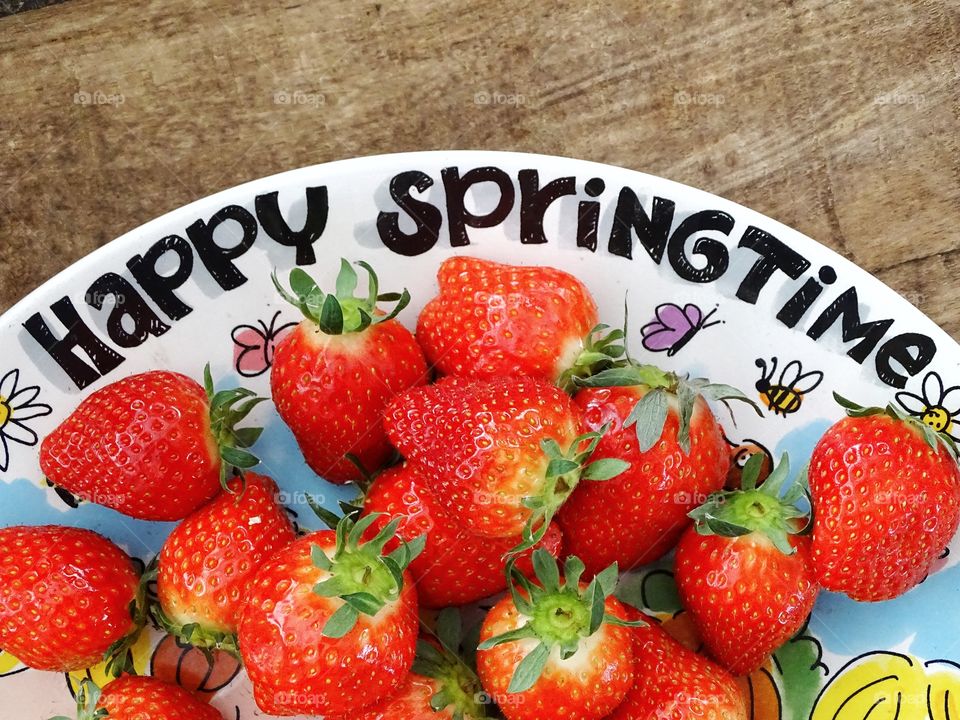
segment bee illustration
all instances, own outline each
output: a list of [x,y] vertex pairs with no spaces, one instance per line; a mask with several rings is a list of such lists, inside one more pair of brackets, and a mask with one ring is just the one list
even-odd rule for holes
[[822,371],[803,372],[801,364],[798,360],[792,360],[782,368],[778,380],[774,382],[779,360],[772,356],[769,367],[765,360],[758,358],[755,362],[756,366],[761,369],[761,376],[754,386],[760,394],[761,399],[773,413],[784,417],[799,410],[804,396],[819,386],[825,376]]

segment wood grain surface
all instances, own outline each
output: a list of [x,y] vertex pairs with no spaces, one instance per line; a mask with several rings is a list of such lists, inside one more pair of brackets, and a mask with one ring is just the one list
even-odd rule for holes
[[482,0],[338,1],[265,3],[242,0],[74,0],[66,4],[0,19],[0,311],[63,267],[125,231],[196,198],[247,180],[299,166],[359,155],[425,149],[500,149],[558,154],[627,166],[706,189],[779,219],[841,252],[898,290],[959,338],[960,306],[954,281],[960,269],[960,12],[957,2],[611,2],[535,0],[520,4]]

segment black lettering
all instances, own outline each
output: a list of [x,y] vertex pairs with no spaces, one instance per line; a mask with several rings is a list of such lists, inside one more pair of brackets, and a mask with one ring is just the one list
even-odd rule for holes
[[[932,361],[937,349],[935,341],[930,337],[917,333],[904,333],[892,337],[882,344],[877,352],[875,361],[878,377],[885,383],[899,389],[904,388],[909,377],[917,375]],[[906,371],[907,375],[895,371],[891,362],[896,362]]]
[[[79,389],[83,389],[120,365],[125,358],[105,344],[81,319],[70,299],[64,296],[51,306],[51,310],[66,330],[61,340],[56,338],[46,321],[40,313],[35,313],[22,324],[28,332],[67,374]],[[93,365],[86,362],[74,352],[77,348],[82,349]]]
[[793,328],[821,294],[825,285],[832,284],[837,278],[835,271],[829,266],[824,266],[819,271],[818,275],[820,282],[813,278],[808,278],[803,285],[784,305],[776,317],[787,327]]
[[435,246],[438,239],[443,220],[441,211],[429,203],[411,197],[411,188],[415,188],[422,193],[433,185],[433,180],[423,172],[414,170],[398,174],[390,181],[390,194],[396,204],[412,218],[418,227],[413,233],[407,234],[399,229],[399,212],[380,212],[377,219],[377,227],[382,242],[388,249],[405,256],[415,256],[426,252]]
[[632,259],[633,241],[633,233],[656,264],[661,262],[666,248],[674,213],[675,205],[672,201],[657,197],[653,198],[652,211],[649,217],[636,194],[629,187],[623,187],[620,192],[616,207],[608,247],[609,253]]
[[851,287],[843,293],[820,315],[807,332],[808,336],[816,340],[839,318],[841,319],[842,338],[843,342],[851,342],[856,339],[862,339],[846,353],[861,365],[883,337],[894,321],[890,319],[862,322],[860,318],[858,295],[855,287]]
[[255,199],[256,216],[267,235],[279,244],[296,248],[295,261],[297,265],[311,265],[316,263],[316,255],[312,245],[321,237],[327,222],[329,208],[327,186],[306,187],[306,217],[302,229],[294,231],[285,220],[279,208],[278,197],[279,193],[275,192],[258,195]]
[[561,197],[576,194],[576,182],[573,176],[557,178],[540,188],[538,171],[531,169],[519,170],[518,176],[521,197],[520,218],[520,239],[522,244],[542,244],[547,242],[543,227],[543,223],[546,212],[550,205]]
[[761,255],[748,272],[737,291],[736,296],[740,299],[751,304],[756,304],[760,292],[776,270],[781,270],[794,280],[798,279],[810,266],[810,262],[771,234],[757,227],[749,226],[744,233],[739,243],[739,247],[750,249]]
[[697,212],[684,219],[671,236],[667,247],[668,258],[678,276],[691,282],[704,283],[714,281],[723,275],[729,265],[729,253],[724,243],[715,239],[704,237],[697,238],[694,243],[691,254],[705,257],[706,263],[702,268],[698,268],[691,263],[685,252],[686,240],[695,234],[706,231],[715,231],[727,236],[734,226],[733,217],[723,211],[706,210]]
[[[160,336],[170,329],[147,304],[130,282],[116,273],[109,272],[96,279],[86,292],[86,303],[100,311],[105,305],[110,305],[110,312],[107,319],[107,331],[111,340],[121,347],[128,348],[140,346],[149,335]],[[133,323],[133,329],[129,333],[123,326],[124,317],[129,317]],[[113,299],[108,303],[108,297]]]
[[[208,221],[198,220],[187,228],[187,234],[194,246],[202,262],[216,282],[225,290],[232,290],[244,284],[248,280],[237,268],[233,261],[244,254],[252,245],[257,237],[258,227],[255,217],[243,207],[236,205],[230,205],[219,210]],[[214,233],[219,226],[228,221],[236,222],[240,227],[243,235],[233,247],[223,247],[214,241]]]
[[[126,263],[128,268],[142,289],[170,319],[175,321],[184,317],[192,311],[191,307],[183,302],[174,292],[185,283],[191,274],[194,262],[193,251],[187,241],[177,235],[170,235],[157,242],[143,255],[136,255]],[[176,253],[179,262],[173,272],[167,275],[160,274],[156,268],[161,258],[168,252]]]
[[[577,246],[587,248],[592,251],[596,251],[598,240],[598,231],[601,207],[600,203],[595,201],[581,201],[578,205],[577,240]],[[592,178],[586,182],[584,189],[587,195],[596,198],[605,190],[605,182],[600,178]]]
[[[450,242],[452,247],[466,246],[470,243],[466,228],[470,227],[479,228],[492,227],[504,221],[514,205],[515,191],[511,178],[506,172],[498,168],[489,166],[472,169],[461,177],[457,167],[442,168],[441,174],[445,190]],[[496,206],[485,215],[476,215],[466,210],[464,204],[464,198],[468,189],[476,183],[491,182],[498,186],[500,196]]]

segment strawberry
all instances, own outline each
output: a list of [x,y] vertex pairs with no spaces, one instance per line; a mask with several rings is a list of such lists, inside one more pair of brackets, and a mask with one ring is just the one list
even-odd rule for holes
[[591,720],[605,717],[619,705],[634,682],[634,661],[630,623],[622,605],[611,596],[616,584],[617,570],[615,565],[597,575],[587,587],[579,582],[584,566],[575,556],[566,560],[562,578],[555,561],[544,549],[537,549],[532,557],[538,583],[534,584],[516,571],[511,571],[511,592],[488,612],[481,629],[478,656],[478,672],[484,689],[493,697],[508,720],[539,720],[548,716],[570,720]]
[[120,548],[99,534],[85,529],[48,525],[0,527],[0,646],[31,668],[61,672],[80,670],[99,663],[106,655],[120,661],[144,624],[143,589],[133,562]]
[[418,622],[416,593],[406,568],[422,547],[422,539],[384,555],[383,548],[392,537],[399,520],[392,521],[373,540],[362,542],[363,534],[377,517],[370,515],[355,523],[344,517],[336,531],[318,531],[298,539],[277,551],[257,572],[247,589],[248,601],[241,615],[238,635],[241,654],[254,689],[255,701],[261,710],[272,715],[353,715],[395,693],[404,681],[414,659]]
[[247,472],[244,479],[234,478],[229,485],[230,492],[222,494],[186,518],[170,533],[159,554],[156,589],[160,605],[153,608],[154,616],[167,632],[191,644],[207,648],[217,648],[237,653],[235,633],[246,594],[246,588],[257,569],[276,551],[296,538],[289,516],[277,501],[278,489],[273,479]]
[[809,477],[817,521],[813,532],[813,560],[819,582],[828,589],[844,593],[856,600],[875,601],[898,597],[922,581],[954,535],[960,521],[960,473],[952,440],[919,420],[906,416],[895,408],[863,408],[836,395],[849,414],[826,431],[814,449],[809,466]]
[[634,683],[622,704],[609,716],[609,720],[650,720],[654,718],[665,720],[747,720],[748,714],[745,700],[733,676],[710,660],[686,648],[658,626],[652,618],[647,618],[639,613],[630,613],[631,618],[645,617],[647,624],[633,629]]
[[[336,281],[336,293],[325,294],[302,269],[293,269],[289,280],[293,295],[282,288],[274,275],[274,283],[284,298],[299,308],[305,317],[276,347],[271,374],[271,389],[278,413],[294,434],[308,465],[321,477],[338,484],[359,480],[386,465],[393,452],[381,425],[382,410],[395,395],[427,381],[426,361],[412,334],[394,318],[409,303],[410,294],[378,294],[378,277],[365,261],[356,263],[369,273],[369,296],[356,299],[357,274],[345,259]],[[398,300],[390,315],[377,310],[377,300]]]
[[531,546],[545,530],[551,518],[582,478],[601,480],[624,469],[622,461],[597,461],[586,464],[600,435],[596,433],[580,434],[580,415],[567,394],[539,379],[516,377],[479,380],[450,377],[433,385],[408,391],[389,405],[383,420],[389,437],[426,480],[437,501],[476,534],[491,538],[509,538],[525,533]]
[[349,715],[350,720],[478,720],[489,717],[480,684],[473,666],[474,662],[461,658],[457,652],[462,643],[460,614],[456,609],[448,608],[439,614],[437,622],[437,640],[431,637],[421,638],[417,643],[417,653],[412,670],[397,694],[367,710]]
[[764,458],[755,454],[744,467],[742,490],[718,492],[690,514],[696,523],[683,534],[675,554],[675,578],[681,602],[690,614],[708,652],[722,665],[737,676],[754,672],[778,649],[802,628],[812,609],[819,589],[810,559],[810,537],[800,533],[809,527],[807,489],[799,482],[787,486],[790,470],[786,454],[759,488],[756,484]]
[[74,412],[42,441],[39,466],[50,481],[74,495],[142,520],[180,520],[215,496],[226,483],[231,467],[250,468],[259,461],[245,449],[259,438],[260,428],[234,428],[261,399],[244,389],[214,392],[209,366],[205,370],[205,387],[177,372],[151,371],[114,382],[84,399]]
[[580,483],[556,517],[564,532],[566,551],[583,559],[590,576],[615,561],[625,570],[656,560],[673,548],[691,521],[686,514],[724,485],[729,466],[729,454],[722,430],[704,398],[723,401],[746,398],[736,389],[699,379],[689,380],[650,366],[627,365],[577,380],[582,387],[573,398],[582,413],[586,429],[595,431],[609,427],[597,445],[596,454],[629,462],[629,469],[604,483]]
[[[427,541],[423,552],[411,562],[409,570],[415,580],[420,605],[432,608],[463,605],[491,596],[505,589],[507,584],[504,572],[505,556],[523,540],[520,536],[505,538],[482,538],[468,531],[438,503],[418,470],[408,463],[385,470],[371,485],[364,500],[364,514],[377,513],[382,515],[370,530],[378,529],[395,517],[401,519],[397,529],[397,537],[410,542],[420,535],[426,535]],[[541,543],[554,557],[560,553],[561,535],[556,525],[550,525]],[[529,551],[518,560],[518,566],[526,575],[531,571]]]
[[586,347],[585,339],[597,323],[596,304],[585,286],[573,276],[554,268],[513,266],[476,258],[456,256],[443,261],[438,272],[440,294],[426,304],[418,319],[417,337],[430,363],[442,374],[488,379],[503,376],[528,376],[554,383],[575,366]]
[[[124,675],[106,685],[102,691],[89,679],[83,680],[77,695],[78,720],[98,720],[102,718],[113,720],[224,720],[220,712],[203,702],[181,687],[149,676]],[[50,720],[72,720],[62,716]]]

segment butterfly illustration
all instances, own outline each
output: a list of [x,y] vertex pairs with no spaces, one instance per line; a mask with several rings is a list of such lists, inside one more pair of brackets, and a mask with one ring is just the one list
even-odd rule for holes
[[716,311],[716,307],[705,315],[699,307],[693,304],[687,304],[682,307],[673,303],[664,303],[655,308],[655,319],[645,325],[641,329],[643,347],[652,352],[666,352],[668,356],[673,356],[681,349],[701,330],[721,323],[720,319],[708,322]]
[[244,377],[256,377],[266,372],[272,365],[275,345],[295,326],[296,322],[288,322],[276,327],[281,312],[277,310],[268,324],[261,320],[257,320],[258,326],[243,324],[239,325],[232,330],[231,335],[235,345],[234,352],[234,362],[237,372]]

